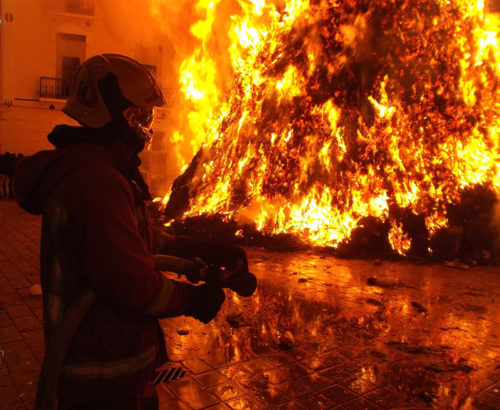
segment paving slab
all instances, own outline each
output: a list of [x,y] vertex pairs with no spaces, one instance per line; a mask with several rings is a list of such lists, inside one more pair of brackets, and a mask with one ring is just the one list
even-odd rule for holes
[[[311,252],[293,253],[275,253],[255,248],[248,248],[250,268],[259,278],[259,287],[252,297],[244,298],[226,290],[226,303],[216,319],[207,326],[186,317],[161,320],[169,354],[174,364],[185,369],[182,379],[159,384],[158,389],[162,409],[252,409],[269,408],[282,409],[477,408],[500,408],[500,268],[495,266],[455,269],[439,264],[354,260],[340,260],[328,255]],[[41,329],[41,298],[30,296],[27,288],[37,282],[39,236],[41,218],[24,213],[13,201],[1,200],[0,208],[0,408],[32,408],[36,377],[43,354],[43,333]]]

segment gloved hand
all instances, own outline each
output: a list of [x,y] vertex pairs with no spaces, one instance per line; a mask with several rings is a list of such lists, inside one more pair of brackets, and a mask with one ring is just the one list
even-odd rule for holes
[[229,244],[221,244],[219,249],[217,249],[214,253],[219,260],[222,265],[229,269],[241,269],[246,272],[248,271],[248,262],[246,252],[240,247],[235,245]]
[[193,258],[198,257],[206,263],[210,265],[218,266],[223,266],[228,269],[232,270],[240,266],[244,271],[248,271],[248,262],[246,253],[241,247],[231,244],[185,236],[179,236],[177,237],[169,236],[168,245],[165,245],[160,252],[161,253],[178,256],[185,259],[193,260]]
[[206,280],[206,273],[208,266],[204,261],[199,258],[195,257],[192,261],[184,264],[184,269],[181,271],[177,271],[179,278],[183,273],[190,282],[196,284],[201,280]]
[[225,299],[224,291],[221,288],[205,284],[200,286],[190,286],[188,299],[184,314],[192,317],[206,324],[216,317]]

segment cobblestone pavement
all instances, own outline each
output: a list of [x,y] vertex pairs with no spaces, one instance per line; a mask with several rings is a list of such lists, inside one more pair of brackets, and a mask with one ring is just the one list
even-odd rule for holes
[[29,287],[39,282],[39,239],[41,218],[30,215],[19,209],[13,200],[0,200],[0,354],[2,358],[0,365],[0,405],[8,409],[15,409],[32,408],[33,399],[39,370],[44,350],[44,340],[42,326],[42,302],[41,297],[29,296]]
[[[258,249],[248,249],[250,266],[259,279],[259,287],[255,295],[246,299],[227,291],[227,302],[214,322],[204,326],[190,318],[181,317],[161,321],[172,362],[158,373],[157,384],[162,409],[262,409],[337,409],[423,408],[500,409],[500,269],[496,267],[460,269],[438,265],[421,265],[399,262],[348,261],[311,253],[276,254]],[[9,409],[32,408],[37,375],[43,353],[43,336],[41,322],[41,297],[29,296],[29,287],[38,281],[38,242],[40,218],[22,212],[13,201],[0,201],[0,406]]]

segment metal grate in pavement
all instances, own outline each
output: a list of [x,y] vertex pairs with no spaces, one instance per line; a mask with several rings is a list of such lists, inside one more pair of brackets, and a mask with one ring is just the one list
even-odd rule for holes
[[156,371],[156,375],[153,377],[152,382],[155,386],[161,383],[165,384],[169,382],[183,379],[187,375],[187,370],[180,366],[170,366],[170,367],[158,369]]

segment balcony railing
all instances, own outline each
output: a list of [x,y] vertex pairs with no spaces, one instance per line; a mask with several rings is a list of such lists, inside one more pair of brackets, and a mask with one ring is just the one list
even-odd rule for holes
[[65,99],[68,97],[70,85],[70,81],[64,80],[60,78],[44,77],[40,77],[40,98],[46,98]]
[[94,16],[94,0],[65,0],[65,7],[67,12],[71,13],[84,15],[89,16]]
[[72,14],[78,15],[84,17],[94,17],[94,10],[95,0],[50,0],[49,12],[55,13]]

